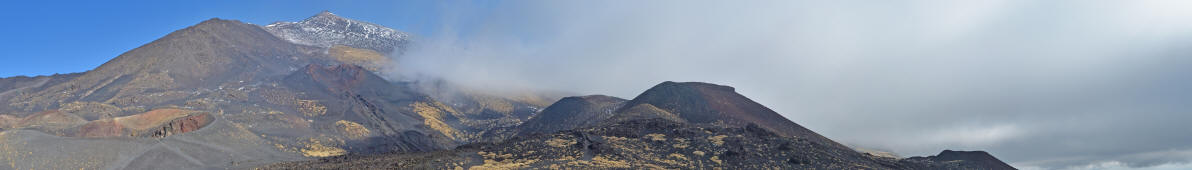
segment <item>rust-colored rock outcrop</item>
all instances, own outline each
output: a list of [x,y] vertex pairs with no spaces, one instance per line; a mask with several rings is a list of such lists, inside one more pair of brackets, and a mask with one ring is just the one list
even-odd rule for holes
[[197,130],[211,123],[213,119],[209,114],[205,113],[197,113],[199,114],[192,115],[177,119],[173,120],[159,128],[150,135],[152,137],[156,137],[160,138],[176,134],[180,134]]

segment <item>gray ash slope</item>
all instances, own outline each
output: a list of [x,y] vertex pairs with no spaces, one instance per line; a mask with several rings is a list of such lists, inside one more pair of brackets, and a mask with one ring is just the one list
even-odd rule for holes
[[[576,128],[552,133],[521,133],[500,142],[467,144],[453,150],[408,154],[355,155],[327,158],[315,161],[291,162],[269,165],[265,169],[301,169],[372,168],[398,169],[415,168],[443,169],[454,168],[528,169],[541,168],[586,169],[688,169],[718,168],[741,169],[1015,169],[988,155],[972,154],[985,152],[964,152],[946,151],[937,156],[899,159],[860,153],[836,143],[801,127],[790,133],[790,127],[799,127],[792,122],[773,121],[753,118],[738,118],[745,116],[761,117],[766,115],[748,115],[767,109],[735,93],[731,87],[702,83],[663,82],[628,102],[609,97],[591,96],[563,98],[526,123],[538,120],[550,120],[568,124],[555,126],[527,125],[516,128],[543,128],[539,129],[517,129],[523,132],[549,132],[567,125]],[[620,107],[609,117],[586,126],[569,125],[599,119],[604,112],[591,112],[609,109],[609,105]],[[699,120],[708,117],[715,120],[727,120],[736,122]],[[579,110],[552,111],[564,108]],[[584,116],[575,114],[596,114]]]
[[371,23],[340,17],[328,11],[323,12],[299,22],[278,22],[264,26],[265,29],[277,36],[288,41],[298,44],[328,48],[334,45],[343,45],[371,50],[384,53],[390,53],[396,50],[400,52],[403,46],[409,42],[409,34],[397,30]]

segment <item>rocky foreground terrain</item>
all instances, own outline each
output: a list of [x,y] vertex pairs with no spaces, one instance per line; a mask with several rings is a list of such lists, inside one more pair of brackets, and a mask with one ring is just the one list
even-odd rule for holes
[[529,91],[509,94],[508,90],[481,89],[433,78],[412,80],[381,75],[381,70],[390,70],[411,42],[408,33],[323,12],[305,20],[262,26],[215,18],[182,29],[120,55],[97,68],[86,72],[45,76],[0,78],[0,169],[413,169],[517,169],[524,168],[607,169],[1014,169],[985,152],[947,151],[928,157],[893,158],[862,153],[824,137],[735,92],[733,87],[697,82],[663,82],[630,100],[600,95],[567,97],[568,93]]

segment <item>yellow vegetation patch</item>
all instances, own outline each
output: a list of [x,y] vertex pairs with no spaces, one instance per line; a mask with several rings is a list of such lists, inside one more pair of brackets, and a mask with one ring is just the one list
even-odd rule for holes
[[682,138],[676,138],[674,139],[675,143],[671,145],[676,148],[683,149],[687,148],[689,146],[689,142],[686,139]]
[[676,143],[672,145],[675,148],[683,149],[688,147],[689,146],[685,143]]
[[591,163],[596,167],[605,168],[631,168],[630,164],[628,162],[621,160],[617,160],[609,159],[603,156],[597,156],[592,159]]
[[[511,154],[500,154],[493,152],[485,152],[481,151],[477,153],[483,157],[484,157],[484,165],[473,166],[468,169],[523,169],[528,167],[528,165],[538,162],[538,160],[518,159],[511,159],[513,155]],[[494,161],[499,158],[502,161]]]
[[577,144],[577,141],[573,140],[565,139],[553,138],[551,139],[546,141],[546,142],[549,146],[558,147],[565,147]]
[[625,141],[629,139],[624,137],[610,136],[602,136],[605,140],[616,141]]
[[650,139],[654,141],[665,141],[666,139],[664,134],[661,134],[653,133],[651,134],[647,134],[646,136]]
[[363,139],[368,136],[372,132],[360,124],[355,122],[344,120],[340,120],[335,123],[339,130],[341,130],[343,134],[350,139],[358,140]]
[[323,144],[317,140],[312,139],[310,143],[308,143],[306,147],[300,150],[304,156],[311,157],[323,157],[336,156],[343,155],[347,153],[346,151],[340,148],[332,146],[328,146]]
[[474,170],[478,170],[499,169],[521,169],[528,168],[528,164],[529,165],[537,162],[537,160],[515,160],[510,159],[502,161],[484,160],[486,164],[475,166],[470,167],[467,169]]
[[687,161],[688,159],[687,157],[681,154],[675,153],[671,153],[668,157],[678,160]]
[[708,137],[708,138],[712,143],[718,146],[721,145],[725,144],[724,143],[723,139],[727,137],[726,135],[719,135],[715,136]]
[[705,154],[705,152],[701,151],[695,151],[692,153],[698,156],[704,156]]
[[445,112],[450,110],[445,110],[435,106],[442,106],[442,103],[434,102],[437,104],[434,105],[423,102],[416,102],[409,105],[417,113],[424,118],[424,124],[432,129],[440,132],[447,137],[454,140],[457,140],[463,136],[462,132],[460,132],[449,126],[444,122]]
[[458,112],[451,107],[448,106],[440,102],[436,102],[433,102],[434,106],[440,109],[445,112],[454,116],[460,116]]
[[710,160],[718,164],[722,164],[723,163],[722,160],[719,159],[718,156],[713,156],[709,158],[711,159]]

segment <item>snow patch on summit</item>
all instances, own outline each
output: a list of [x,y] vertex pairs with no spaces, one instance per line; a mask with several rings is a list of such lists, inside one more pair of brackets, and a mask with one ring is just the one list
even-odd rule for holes
[[334,45],[343,45],[356,48],[368,49],[384,53],[391,53],[395,51],[401,51],[404,46],[409,42],[409,34],[397,30],[374,24],[341,17],[326,11],[314,16],[298,22],[278,22],[264,26],[264,29],[278,37],[293,43],[298,44],[328,48]]

